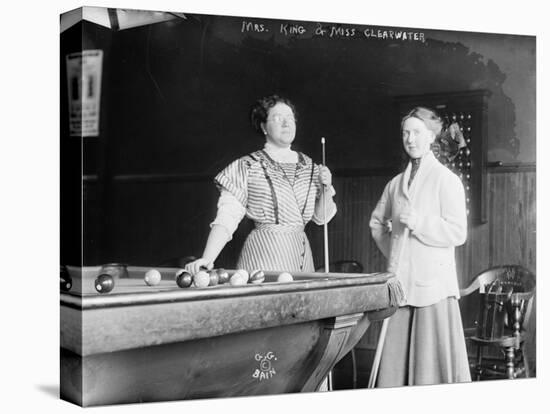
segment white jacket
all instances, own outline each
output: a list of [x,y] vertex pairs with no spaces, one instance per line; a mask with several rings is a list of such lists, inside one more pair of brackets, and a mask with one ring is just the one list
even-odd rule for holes
[[[406,297],[406,304],[414,306],[428,306],[450,296],[459,297],[459,291],[455,259],[455,247],[465,243],[467,232],[467,222],[464,187],[459,177],[438,161],[431,151],[423,157],[410,189],[407,185],[412,167],[410,162],[405,171],[392,179],[386,186],[381,198],[372,214],[370,223],[371,233],[379,248],[388,260],[388,271],[395,273],[402,284]],[[399,221],[400,214],[409,206],[417,213],[418,219],[407,240],[403,240],[404,224]],[[392,220],[392,229],[390,234],[386,224],[388,220]],[[400,265],[398,263],[401,245],[403,249]]]

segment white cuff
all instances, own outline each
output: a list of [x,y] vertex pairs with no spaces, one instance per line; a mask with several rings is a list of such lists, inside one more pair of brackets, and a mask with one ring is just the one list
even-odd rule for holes
[[323,191],[326,195],[328,192],[328,194],[330,197],[334,197],[336,194],[336,192],[332,184],[328,187],[328,191],[327,191],[324,189],[324,185],[321,184],[322,189],[323,190],[319,191],[317,198],[318,199],[323,195]]
[[[333,199],[333,198],[336,193],[334,187],[331,185],[325,195],[328,198],[323,202],[321,199],[322,196],[317,199],[312,219],[315,224],[321,225],[326,222],[328,223],[335,215],[337,211],[337,207]],[[326,215],[326,219],[323,219],[324,215],[323,208],[323,203],[326,203],[326,209],[327,207]]]

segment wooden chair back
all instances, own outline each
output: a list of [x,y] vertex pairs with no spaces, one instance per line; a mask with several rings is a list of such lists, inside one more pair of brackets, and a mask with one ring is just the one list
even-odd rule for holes
[[529,270],[519,265],[501,265],[487,269],[476,275],[468,287],[460,290],[461,296],[466,296],[477,290],[481,296],[481,301],[492,295],[491,301],[502,302],[501,310],[503,317],[501,321],[497,316],[487,317],[487,304],[481,303],[478,319],[478,333],[484,331],[485,335],[492,338],[501,334],[504,327],[519,332],[529,321],[532,310],[532,299],[535,292],[536,282],[535,275]]

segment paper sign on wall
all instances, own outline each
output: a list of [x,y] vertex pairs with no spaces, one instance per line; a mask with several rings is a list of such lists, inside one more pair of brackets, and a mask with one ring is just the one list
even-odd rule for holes
[[90,137],[99,135],[100,100],[103,50],[83,50],[85,51],[70,54],[66,56],[69,102],[69,124],[70,136]]

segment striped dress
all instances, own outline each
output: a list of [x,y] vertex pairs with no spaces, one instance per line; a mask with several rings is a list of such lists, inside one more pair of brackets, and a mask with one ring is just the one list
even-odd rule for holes
[[240,158],[229,165],[214,178],[219,189],[229,191],[246,209],[246,214],[255,224],[255,229],[247,236],[236,267],[249,270],[258,269],[277,271],[314,271],[313,259],[310,245],[304,230],[306,224],[313,219],[315,207],[321,193],[321,184],[319,180],[319,168],[306,154],[298,153],[298,163],[277,163],[263,149]]

